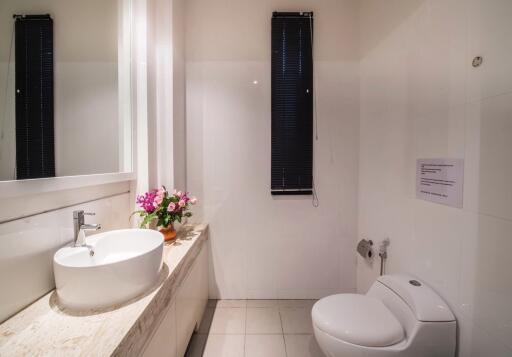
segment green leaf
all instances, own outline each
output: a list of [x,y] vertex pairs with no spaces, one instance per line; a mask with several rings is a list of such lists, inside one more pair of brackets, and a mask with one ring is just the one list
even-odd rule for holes
[[134,211],[134,212],[130,214],[129,219],[131,219],[135,214],[139,214],[139,216],[142,216],[143,212],[144,213],[146,212],[143,210],[137,210],[139,211]]
[[156,218],[157,218],[157,216],[155,212],[154,212],[150,214],[146,215],[143,220],[140,224],[140,228],[147,228],[147,226],[150,222]]

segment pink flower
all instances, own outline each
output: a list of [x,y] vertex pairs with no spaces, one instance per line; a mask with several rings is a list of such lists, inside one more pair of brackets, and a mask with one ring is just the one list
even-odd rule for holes
[[172,202],[168,205],[167,210],[169,212],[173,212],[176,208],[176,204]]
[[181,208],[185,206],[186,204],[185,200],[181,199],[178,203],[179,207]]
[[152,190],[148,192],[147,192],[143,195],[141,195],[137,196],[137,200],[136,201],[138,205],[148,213],[152,213],[155,209],[156,208],[154,203],[157,192],[156,190]]
[[197,199],[196,197],[192,197],[191,199],[190,197],[190,203],[192,204],[196,204],[198,200]]
[[165,190],[162,186],[159,190],[158,188],[154,201],[154,206],[158,206],[162,203],[165,196],[166,191]]

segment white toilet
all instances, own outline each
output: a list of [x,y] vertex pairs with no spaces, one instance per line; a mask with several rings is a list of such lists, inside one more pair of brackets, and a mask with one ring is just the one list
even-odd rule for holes
[[388,275],[378,278],[366,295],[352,294],[342,294],[329,296],[320,300],[313,306],[312,317],[315,336],[322,351],[329,357],[385,357],[389,356],[426,357],[451,357],[455,355],[456,343],[456,321],[454,315],[440,296],[424,283],[410,276],[404,275]]

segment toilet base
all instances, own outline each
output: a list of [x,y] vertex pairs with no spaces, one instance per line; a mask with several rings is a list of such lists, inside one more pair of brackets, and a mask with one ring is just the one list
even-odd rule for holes
[[338,339],[327,334],[314,326],[314,335],[323,353],[328,357],[388,357],[407,356],[406,354],[402,354],[406,346],[406,342],[404,341],[392,346],[376,348],[374,347],[368,347],[355,345]]
[[322,331],[313,324],[315,338],[324,354],[328,357],[453,357],[455,354],[455,343],[450,341],[455,341],[456,322],[450,322],[441,324],[424,322],[420,328],[416,331],[413,341],[404,340],[394,345],[385,347],[368,347],[355,345],[341,340],[330,335]]

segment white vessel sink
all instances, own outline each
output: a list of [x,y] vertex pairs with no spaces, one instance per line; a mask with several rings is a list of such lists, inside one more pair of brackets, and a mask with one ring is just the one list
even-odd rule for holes
[[[157,231],[146,229],[124,229],[97,234],[86,238],[87,247],[67,247],[59,249],[54,256],[54,269],[56,286],[59,302],[66,307],[77,309],[95,309],[108,307],[125,302],[146,291],[154,285],[158,279],[162,264],[163,242],[163,235]],[[91,257],[91,248],[94,253]]]

